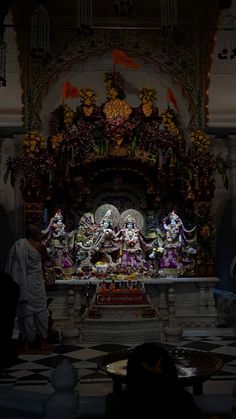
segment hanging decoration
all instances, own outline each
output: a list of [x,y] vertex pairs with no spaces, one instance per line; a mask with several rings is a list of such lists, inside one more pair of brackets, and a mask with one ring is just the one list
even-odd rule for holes
[[4,35],[0,35],[0,87],[5,87],[6,85],[6,55],[7,53],[6,44],[4,40]]
[[172,32],[177,25],[177,0],[161,0],[161,27]]
[[41,3],[36,9],[33,14],[31,18],[31,50],[32,54],[37,56],[46,55],[49,53],[50,45],[50,25],[49,14]]

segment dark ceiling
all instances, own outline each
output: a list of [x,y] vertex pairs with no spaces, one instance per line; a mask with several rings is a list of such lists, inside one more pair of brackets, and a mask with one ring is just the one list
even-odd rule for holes
[[[161,26],[161,4],[163,0],[91,0],[92,10],[92,26],[97,27],[149,27],[157,28]],[[26,14],[31,13],[41,2],[49,12],[51,25],[69,26],[77,26],[77,4],[87,0],[46,0],[42,1],[38,0],[1,0],[0,15],[0,25],[2,25],[10,6],[18,5],[23,10],[25,9]],[[230,0],[200,0],[196,1],[184,0],[176,0],[177,10],[177,23],[178,27],[185,27],[192,26],[205,28],[215,24],[219,11],[228,8],[232,5]]]

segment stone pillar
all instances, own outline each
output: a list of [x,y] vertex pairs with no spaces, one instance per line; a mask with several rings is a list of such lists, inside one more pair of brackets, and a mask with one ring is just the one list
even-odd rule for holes
[[74,308],[75,300],[75,293],[71,287],[68,292],[68,296],[67,300],[68,306],[68,320],[66,325],[67,326],[63,328],[62,333],[62,338],[63,342],[68,343],[66,344],[70,343],[74,344],[78,343],[79,331],[79,330],[75,325],[75,312]]
[[203,314],[207,312],[208,306],[208,301],[207,288],[206,290],[207,285],[204,283],[199,283],[199,300],[198,307],[199,313]]
[[168,308],[169,312],[168,325],[163,328],[164,329],[164,333],[166,337],[167,342],[177,342],[181,340],[181,338],[183,331],[182,327],[180,326],[176,320],[176,315],[175,317],[176,312],[175,307],[175,292],[174,288],[170,287],[168,291]]
[[214,297],[213,290],[214,284],[213,286],[211,282],[210,284],[207,284],[207,297],[206,295],[207,300],[208,312],[209,314],[213,314],[215,315],[217,311],[216,308],[216,303]]
[[161,316],[165,316],[168,312],[168,307],[167,303],[166,294],[167,287],[165,286],[160,285],[158,286],[159,292],[159,301],[158,310]]

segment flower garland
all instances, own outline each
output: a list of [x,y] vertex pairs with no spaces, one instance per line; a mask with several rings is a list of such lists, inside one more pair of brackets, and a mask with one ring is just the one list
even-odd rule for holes
[[25,135],[23,142],[23,148],[25,152],[29,157],[33,157],[37,156],[40,152],[45,146],[45,140],[43,136],[39,133],[36,131],[32,131]]
[[56,134],[49,138],[49,142],[52,148],[53,149],[57,151],[60,147],[61,144],[63,140],[63,135],[61,133],[57,133],[59,134]]
[[139,91],[138,96],[142,104],[142,109],[145,116],[149,116],[153,113],[153,109],[156,103],[157,99],[157,93],[155,89],[147,87],[144,87]]
[[74,113],[72,109],[69,105],[65,104],[63,104],[63,118],[65,126],[68,127],[72,125],[74,117]]
[[162,117],[162,122],[164,126],[164,128],[168,130],[171,133],[176,136],[178,136],[180,135],[180,131],[177,125],[176,116],[170,109],[166,109],[168,110],[163,111],[161,115]]
[[205,153],[207,150],[210,143],[210,141],[209,137],[203,130],[199,129],[196,130],[190,133],[190,140],[193,145],[195,149],[198,153]]
[[97,97],[95,90],[90,87],[86,88],[88,89],[81,89],[79,93],[79,97],[81,101],[82,106],[82,110],[85,116],[89,116],[92,114]]
[[68,127],[72,126],[74,119],[74,113],[72,109],[69,105],[63,103],[63,104],[59,105],[51,114],[50,123],[50,131],[52,135],[59,133],[60,133],[67,127]]

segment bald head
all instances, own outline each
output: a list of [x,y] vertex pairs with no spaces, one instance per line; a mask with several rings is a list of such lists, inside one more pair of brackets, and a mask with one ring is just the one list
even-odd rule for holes
[[41,239],[41,232],[37,225],[32,224],[30,224],[26,226],[25,233],[26,238],[29,239],[36,241],[40,241]]

